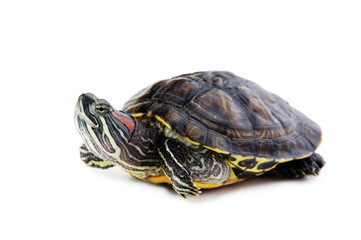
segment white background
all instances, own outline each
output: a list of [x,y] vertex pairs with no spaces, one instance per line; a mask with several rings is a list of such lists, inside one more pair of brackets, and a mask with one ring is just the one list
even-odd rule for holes
[[[360,239],[360,147],[360,86],[356,84],[361,78],[361,13],[357,1],[181,1],[66,1],[5,1],[0,2],[0,62],[1,98],[0,239],[262,239]],[[318,152],[323,155],[327,163],[320,176],[298,181],[262,179],[251,180],[224,188],[206,191],[198,198],[183,199],[166,187],[143,182],[131,177],[117,167],[106,171],[88,168],[79,160],[78,148],[82,142],[73,125],[73,111],[78,96],[84,92],[91,92],[109,101],[118,108],[137,91],[153,82],[180,74],[204,70],[227,70],[256,82],[266,89],[278,94],[323,127],[323,142]]]

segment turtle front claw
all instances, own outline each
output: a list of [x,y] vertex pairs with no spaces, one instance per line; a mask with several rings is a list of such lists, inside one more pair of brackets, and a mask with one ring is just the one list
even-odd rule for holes
[[199,196],[200,192],[201,194],[201,189],[195,186],[195,185],[192,180],[193,179],[189,179],[189,181],[181,181],[177,180],[177,181],[172,180],[172,184],[173,188],[178,194],[184,198],[187,198],[187,195],[192,196]]

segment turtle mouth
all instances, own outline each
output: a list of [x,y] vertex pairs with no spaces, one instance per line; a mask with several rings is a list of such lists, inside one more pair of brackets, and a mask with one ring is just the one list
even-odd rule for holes
[[93,123],[84,113],[85,112],[82,112],[78,109],[76,108],[74,112],[75,118],[76,119],[78,119],[79,121],[79,119],[86,122],[86,124],[87,124],[94,128],[98,128],[98,126]]
[[87,101],[86,100],[82,94],[79,98],[77,103],[76,104],[74,112],[74,118],[77,125],[80,126],[81,122],[85,122],[88,125],[94,128],[98,128],[99,126],[92,121],[87,115],[86,112],[87,112],[86,109],[89,109],[91,104]]

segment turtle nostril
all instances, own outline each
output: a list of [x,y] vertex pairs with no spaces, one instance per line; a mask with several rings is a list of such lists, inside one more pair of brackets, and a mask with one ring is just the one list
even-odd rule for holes
[[97,98],[96,97],[95,95],[88,93],[83,93],[85,94],[81,94],[78,99],[79,99],[79,101],[91,104],[95,102]]
[[81,101],[83,101],[87,99],[86,95],[85,94],[81,94],[83,95],[80,95],[78,99]]

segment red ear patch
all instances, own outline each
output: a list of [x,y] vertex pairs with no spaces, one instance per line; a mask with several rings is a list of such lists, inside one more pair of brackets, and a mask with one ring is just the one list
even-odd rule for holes
[[133,132],[135,126],[133,122],[130,120],[122,117],[118,115],[114,112],[112,112],[113,116],[115,117],[127,126],[128,129],[132,132]]

